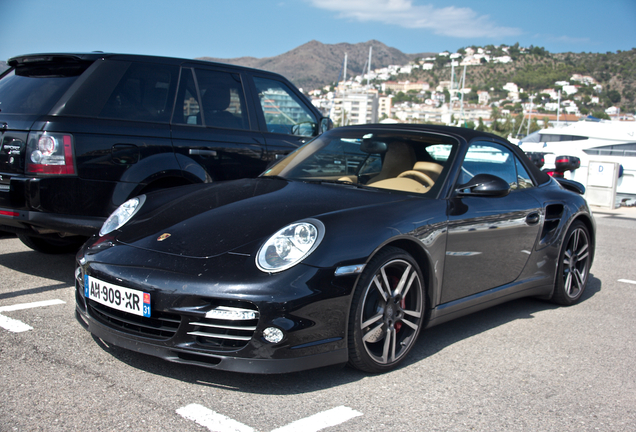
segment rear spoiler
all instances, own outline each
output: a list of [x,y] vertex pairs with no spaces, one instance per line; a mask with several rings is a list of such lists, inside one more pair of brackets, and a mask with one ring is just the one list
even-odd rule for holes
[[577,193],[581,195],[585,195],[585,189],[584,185],[578,182],[571,180],[563,178],[557,177],[553,177],[561,186],[567,190],[569,190]]
[[105,53],[95,52],[94,53],[78,54],[55,53],[49,54],[31,54],[18,56],[8,59],[6,64],[12,67],[25,66],[33,64],[60,63],[79,63],[85,61],[92,62],[105,55],[103,54]]

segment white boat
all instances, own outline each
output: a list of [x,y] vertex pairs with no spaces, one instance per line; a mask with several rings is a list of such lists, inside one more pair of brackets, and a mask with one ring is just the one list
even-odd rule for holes
[[555,169],[555,159],[560,156],[574,156],[579,158],[581,162],[581,168],[564,173],[564,177],[581,183],[588,187],[588,169],[590,161],[595,162],[610,163],[615,162],[620,164],[619,177],[617,185],[617,195],[621,197],[636,198],[636,122],[630,122],[599,120],[582,120],[559,128],[541,129],[520,140],[518,144],[526,153],[533,152],[544,154],[545,165],[542,169],[550,171]]

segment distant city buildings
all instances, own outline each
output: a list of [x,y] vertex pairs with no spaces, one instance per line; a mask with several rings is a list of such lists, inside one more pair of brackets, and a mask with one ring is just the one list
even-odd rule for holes
[[[513,61],[508,46],[496,47],[497,56],[481,47],[466,47],[461,53],[440,52],[437,56],[424,58],[407,65],[393,65],[373,70],[339,83],[335,88],[329,86],[322,89],[309,92],[313,104],[332,119],[337,126],[383,122],[461,124],[472,122],[476,125],[481,121],[488,125],[491,121],[493,107],[499,107],[501,115],[506,116],[512,114],[510,106],[521,105],[524,115],[530,118],[545,119],[550,123],[574,121],[581,115],[578,103],[583,99],[578,94],[582,86],[591,86],[595,95],[586,98],[586,102],[599,105],[602,88],[593,77],[573,73],[569,81],[554,82],[554,88],[543,89],[536,94],[528,95],[514,82],[506,83],[501,90],[507,92],[506,99],[494,100],[491,91],[478,90],[471,98],[472,89],[464,83],[460,89],[457,74],[454,81],[440,81],[433,89],[428,82],[420,81],[396,80],[399,74],[409,75],[414,69],[431,70],[437,67],[450,67],[452,61],[455,67],[470,67],[486,63],[508,63]],[[628,118],[633,121],[634,117],[621,114],[619,109],[613,107],[604,111],[610,116],[624,120]],[[524,53],[526,48],[518,48],[519,52]]]

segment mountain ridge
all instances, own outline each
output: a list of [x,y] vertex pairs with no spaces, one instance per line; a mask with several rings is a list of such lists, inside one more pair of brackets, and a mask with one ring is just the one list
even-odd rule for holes
[[369,55],[369,48],[372,47],[371,69],[375,69],[392,65],[404,65],[417,58],[433,55],[433,53],[426,53],[406,54],[395,48],[389,47],[381,42],[374,40],[354,44],[348,43],[326,44],[313,40],[277,56],[263,58],[249,57],[242,57],[226,59],[210,57],[200,57],[196,60],[202,60],[233,64],[271,71],[283,75],[297,86],[307,90],[323,87],[341,79],[345,53],[347,54],[347,76],[360,75],[365,70]]

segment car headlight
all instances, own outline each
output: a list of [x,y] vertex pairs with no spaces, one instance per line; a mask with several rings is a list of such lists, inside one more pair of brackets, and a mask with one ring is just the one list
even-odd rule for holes
[[103,236],[118,229],[130,220],[142,206],[145,201],[145,195],[141,195],[125,202],[116,209],[107,219],[100,230],[98,235]]
[[325,229],[323,223],[314,219],[310,219],[291,224],[280,230],[268,239],[259,250],[256,260],[257,267],[262,271],[269,273],[279,272],[287,269],[297,264],[314,251],[318,246],[324,236]]

